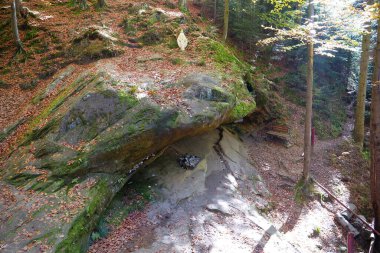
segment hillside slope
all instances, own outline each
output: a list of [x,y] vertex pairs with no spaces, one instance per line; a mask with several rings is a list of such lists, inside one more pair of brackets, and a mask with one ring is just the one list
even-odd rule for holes
[[[1,249],[5,252],[25,251],[30,252],[80,252],[88,248],[88,239],[99,218],[114,196],[135,172],[155,160],[166,146],[185,137],[204,133],[225,123],[240,119],[254,111],[256,107],[252,86],[258,86],[247,82],[246,77],[252,75],[249,66],[234,55],[233,50],[217,40],[214,35],[207,32],[206,26],[198,17],[175,10],[164,9],[160,3],[151,4],[112,2],[106,9],[96,12],[92,10],[80,11],[64,2],[54,3],[43,1],[24,4],[30,8],[41,12],[28,20],[28,25],[22,33],[28,55],[17,54],[14,58],[9,36],[1,51],[3,55],[1,80],[6,89],[2,89],[0,103],[6,110],[1,118],[1,127],[6,127],[1,136],[1,187],[3,191],[0,200],[1,221],[0,236]],[[190,43],[186,51],[180,51],[176,44],[176,37],[182,29],[185,33]],[[17,67],[21,67],[21,74],[16,71]],[[10,31],[5,28],[4,35]]]

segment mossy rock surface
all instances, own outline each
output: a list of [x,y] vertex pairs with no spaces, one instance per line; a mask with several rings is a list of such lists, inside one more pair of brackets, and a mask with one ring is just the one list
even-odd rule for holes
[[[62,186],[53,192],[47,192],[48,188],[41,189],[37,188],[27,190],[2,181],[0,181],[0,186],[5,194],[4,198],[0,198],[0,210],[3,216],[8,218],[0,227],[0,243],[3,245],[2,252],[85,252],[88,247],[89,235],[96,224],[100,215],[105,209],[114,196],[121,188],[129,177],[106,174],[90,174],[81,180],[73,182],[71,187],[67,186],[61,187],[65,184],[55,180],[54,184]],[[41,174],[33,177],[42,180]],[[47,185],[49,182],[44,182],[43,184]]]
[[117,39],[112,36],[109,31],[104,28],[96,26],[91,26],[83,31],[78,37],[73,40],[71,44],[66,51],[66,56],[75,60],[79,62],[98,59],[102,58],[113,57],[121,54],[121,52],[116,45]]

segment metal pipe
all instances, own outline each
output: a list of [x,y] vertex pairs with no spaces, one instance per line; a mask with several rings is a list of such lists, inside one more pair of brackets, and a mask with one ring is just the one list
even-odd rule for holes
[[348,207],[343,203],[336,197],[327,189],[313,178],[311,179],[321,188],[330,196],[334,199],[345,208],[349,211],[357,218],[368,228],[372,231],[378,236],[380,236],[380,233],[376,230],[369,224],[364,220],[357,214],[354,212]]

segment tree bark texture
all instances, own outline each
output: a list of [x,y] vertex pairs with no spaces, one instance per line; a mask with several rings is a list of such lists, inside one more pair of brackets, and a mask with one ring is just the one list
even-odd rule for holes
[[179,8],[186,10],[187,10],[187,0],[179,0]]
[[14,0],[11,4],[11,22],[12,30],[15,41],[16,46],[18,51],[24,51],[22,42],[21,41],[19,34],[18,26],[16,4],[16,0]]
[[[367,21],[365,24],[365,29],[364,33],[362,37],[362,48],[360,64],[360,72],[358,88],[357,99],[357,103],[355,113],[354,135],[354,139],[361,149],[363,147],[364,137],[365,132],[364,127],[365,104],[368,69],[370,51],[371,29],[371,22]],[[369,0],[367,4],[372,4]]]
[[217,16],[217,0],[214,0],[214,7],[213,12],[214,10],[213,16],[214,22],[216,22]]
[[229,0],[224,0],[224,17],[223,34],[223,39],[225,42],[228,36],[228,32],[229,18]]
[[84,10],[88,8],[87,1],[85,0],[76,0],[76,2],[82,10]]
[[22,5],[21,0],[15,0],[16,11],[17,17],[21,17],[21,15]]
[[[314,54],[314,48],[312,34],[311,30],[309,33],[310,36],[307,48],[308,53],[307,74],[307,82],[306,105],[305,127],[304,134],[304,159],[303,174],[303,178],[304,182],[309,182],[309,175],[311,160],[311,137],[312,113],[313,91],[313,76]],[[311,23],[313,23],[314,9],[313,0],[309,0],[308,16]]]
[[106,6],[106,4],[105,0],[98,0],[97,5],[98,8],[102,8]]

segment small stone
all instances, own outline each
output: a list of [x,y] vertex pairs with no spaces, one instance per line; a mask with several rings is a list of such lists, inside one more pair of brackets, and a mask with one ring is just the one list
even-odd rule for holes
[[206,207],[207,210],[211,212],[218,213],[220,213],[227,216],[232,216],[233,214],[233,213],[229,207],[223,202],[222,203],[214,204],[208,204]]
[[[365,225],[364,224],[359,218],[355,218],[352,223],[353,226],[360,229],[361,228]],[[362,220],[366,221],[366,218],[362,215],[358,215]]]
[[191,170],[195,168],[201,160],[201,158],[194,155],[185,154],[178,158],[178,162],[181,167],[187,170]]
[[137,62],[142,63],[149,61],[154,61],[163,60],[163,56],[159,54],[151,54],[153,55],[145,56],[141,56],[137,57]]
[[343,246],[340,246],[339,249],[340,252],[347,252],[347,247]]

